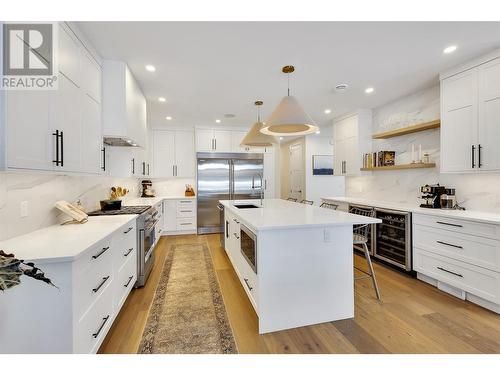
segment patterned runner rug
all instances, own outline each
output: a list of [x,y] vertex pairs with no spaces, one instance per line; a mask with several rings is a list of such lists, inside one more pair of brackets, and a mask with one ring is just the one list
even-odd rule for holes
[[230,354],[237,353],[237,349],[233,334],[229,323],[219,287],[214,271],[212,262],[207,245],[195,243],[191,244],[173,245],[169,250],[151,308],[138,352],[142,354],[193,354],[197,353],[214,354]]

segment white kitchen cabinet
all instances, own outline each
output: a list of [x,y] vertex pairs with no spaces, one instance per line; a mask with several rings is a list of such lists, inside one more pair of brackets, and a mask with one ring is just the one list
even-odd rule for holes
[[465,299],[489,309],[500,313],[500,226],[491,224],[438,216],[419,214],[413,214],[413,266],[418,278],[460,298]]
[[477,162],[476,155],[478,122],[477,83],[477,70],[470,70],[449,78],[443,81],[441,87],[441,172],[458,172],[471,171],[475,169]]
[[264,197],[267,199],[276,198],[276,186],[275,177],[276,173],[275,162],[275,157],[274,153],[265,153],[263,162],[264,166],[263,176],[264,192]]
[[94,59],[86,50],[81,50],[82,56],[81,60],[82,66],[82,87],[85,93],[86,94],[93,99],[98,103],[101,103],[102,95],[102,78],[101,69],[97,62]]
[[498,125],[500,118],[500,57],[492,58],[488,56],[485,61],[474,66],[468,66],[462,71],[454,71],[441,75],[441,172],[463,172],[500,171],[500,151],[497,145],[497,141],[500,135],[500,129]]
[[112,146],[118,139],[124,142],[129,141],[141,147],[146,147],[147,143],[146,99],[140,87],[126,64],[120,61],[105,60],[103,63],[102,86],[103,102],[103,132],[105,140]]
[[[24,278],[21,286],[3,295],[0,311],[4,323],[0,337],[0,353],[80,353],[91,354],[97,352],[134,285],[137,278],[137,242],[136,219],[132,218],[100,239],[87,238],[82,242],[88,244],[76,255],[72,249],[67,252],[75,255],[68,257],[60,257],[36,262],[58,287],[56,288],[28,278]],[[41,229],[49,232],[44,234],[48,239],[56,231],[61,237],[72,236],[58,227]],[[92,231],[79,228],[86,235],[102,236],[106,232],[106,228]],[[72,239],[77,247],[83,243],[77,239]],[[24,236],[24,241],[35,241]],[[62,238],[68,244],[70,239]],[[39,246],[50,246],[45,243]],[[101,225],[107,225],[105,220]],[[89,221],[88,225],[95,225]]]
[[232,131],[231,133],[232,151],[235,152],[250,152],[251,148],[252,147],[246,146],[240,146],[241,142],[245,136],[246,136],[247,132],[236,131]]
[[230,130],[208,129],[196,129],[196,152],[232,152],[232,135]]
[[[4,101],[5,110],[0,138],[5,137],[5,153],[0,159],[3,163],[0,168],[30,170],[101,174],[102,141],[101,108],[98,102],[100,87],[100,66],[87,50],[67,24],[61,23],[59,27],[59,62],[58,89],[51,91],[7,91],[0,100]],[[84,80],[93,79],[92,87],[82,84]],[[92,74],[84,73],[90,71],[89,63],[92,63]],[[93,100],[99,105],[94,105],[88,101]]]
[[371,151],[371,137],[372,115],[371,110],[358,110],[355,114],[338,120],[334,120],[333,126],[334,142],[334,148],[333,152],[334,158],[334,175],[352,176],[360,174],[360,169],[362,166],[362,155]]
[[193,132],[189,131],[153,130],[153,155],[154,177],[194,177],[195,173],[195,161],[194,138]]
[[478,93],[479,97],[478,112],[478,161],[480,170],[491,171],[500,171],[500,147],[497,146],[500,139],[500,58],[483,65],[479,67],[478,72],[479,86]]
[[197,223],[196,199],[184,198],[186,199],[168,199],[164,200],[164,229],[162,233],[164,235],[168,235],[187,234],[196,233]]

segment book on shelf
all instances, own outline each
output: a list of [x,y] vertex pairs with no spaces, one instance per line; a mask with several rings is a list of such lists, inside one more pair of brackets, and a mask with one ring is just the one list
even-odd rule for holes
[[372,168],[384,166],[391,166],[395,165],[395,151],[380,151],[378,152],[368,153],[363,155],[363,168]]

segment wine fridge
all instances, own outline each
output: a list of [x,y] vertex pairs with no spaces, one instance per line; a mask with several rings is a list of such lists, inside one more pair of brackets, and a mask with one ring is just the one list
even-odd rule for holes
[[377,224],[373,234],[373,256],[384,261],[408,271],[412,271],[411,230],[411,213],[402,211],[390,210],[375,208],[375,217],[383,221]]

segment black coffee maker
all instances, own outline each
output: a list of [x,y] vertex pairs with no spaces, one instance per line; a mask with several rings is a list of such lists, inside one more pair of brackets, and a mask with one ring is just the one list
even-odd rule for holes
[[421,197],[425,202],[419,205],[420,207],[427,208],[437,208],[437,209],[441,208],[441,195],[445,194],[447,189],[443,186],[438,185],[440,184],[436,184],[434,185],[427,185],[421,186],[420,190],[423,195]]

